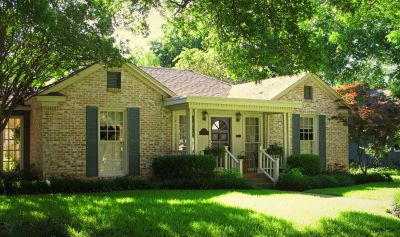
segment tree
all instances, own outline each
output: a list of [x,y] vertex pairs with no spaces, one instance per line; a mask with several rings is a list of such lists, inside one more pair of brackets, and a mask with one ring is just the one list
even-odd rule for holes
[[184,48],[178,56],[174,60],[176,68],[186,69],[190,69],[203,74],[222,80],[229,80],[226,69],[219,59],[218,55],[212,49],[205,51],[196,48],[188,49]]
[[[80,1],[66,0],[1,0],[0,5],[0,68],[0,133],[4,129],[12,112],[23,100],[42,89],[48,81],[59,79],[80,68],[98,62],[108,65],[119,65],[125,61],[121,56],[120,50],[115,47],[112,35],[115,27],[121,24],[125,24],[133,20],[129,15],[133,10],[145,14],[149,7],[148,3],[154,1],[135,1],[135,5],[130,5],[123,1],[113,0]],[[130,12],[125,15],[119,11],[123,7],[129,7]]]
[[138,60],[137,63],[138,66],[158,67],[160,66],[160,61],[158,57],[151,51],[145,51]]
[[400,137],[400,105],[395,103],[383,94],[371,89],[367,83],[354,83],[356,84],[344,85],[337,89],[338,92],[342,97],[353,109],[353,113],[351,113],[348,119],[349,133],[349,138],[357,144],[357,148],[358,162],[362,171],[366,173],[371,163],[366,155],[372,156],[377,164],[387,157],[388,153]]
[[[175,34],[166,34],[166,38],[180,35],[182,31],[187,35],[196,35],[202,38],[201,49],[205,52],[211,49],[215,51],[228,72],[234,79],[251,80],[257,80],[277,75],[289,74],[301,71],[308,71],[316,73],[331,85],[350,84],[357,81],[368,82],[372,88],[390,88],[395,96],[400,96],[400,16],[397,11],[400,7],[400,1],[377,0],[373,1],[351,0],[338,1],[334,0],[268,1],[223,0],[219,1],[204,0],[192,2],[173,19],[169,24],[179,26],[174,28]],[[157,55],[165,57],[174,50],[173,44],[168,44],[169,50],[161,51]],[[158,48],[164,48],[162,40]],[[184,46],[189,49],[189,45]]]

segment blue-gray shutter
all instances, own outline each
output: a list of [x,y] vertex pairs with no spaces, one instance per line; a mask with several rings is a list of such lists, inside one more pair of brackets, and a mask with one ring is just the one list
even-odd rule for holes
[[319,123],[318,121],[319,127],[319,155],[321,159],[321,166],[324,170],[326,167],[326,116],[324,115],[319,115]]
[[139,108],[129,108],[127,109],[128,125],[128,147],[129,171],[129,175],[133,175],[137,176],[140,175],[140,117]]
[[86,175],[89,177],[94,177],[98,176],[98,108],[93,106],[87,106],[86,109]]
[[293,154],[300,154],[300,114],[292,114],[292,138]]

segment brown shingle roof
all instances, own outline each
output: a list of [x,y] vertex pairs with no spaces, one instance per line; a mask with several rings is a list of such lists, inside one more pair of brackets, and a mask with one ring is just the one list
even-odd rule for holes
[[142,67],[138,67],[157,80],[172,91],[179,96],[207,96],[226,97],[230,90],[232,86],[227,83],[195,72],[191,70],[187,70],[168,68]]
[[302,79],[307,73],[301,73],[299,74],[295,74],[293,75],[276,77],[259,81],[258,83],[252,82],[235,85],[234,84],[227,97],[236,98],[259,99],[262,100],[270,100],[274,98],[289,87],[294,84],[298,81]]

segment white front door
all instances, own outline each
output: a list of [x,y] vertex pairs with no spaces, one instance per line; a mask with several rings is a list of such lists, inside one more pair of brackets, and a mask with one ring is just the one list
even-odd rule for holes
[[99,160],[98,162],[99,166],[99,176],[121,176],[127,174],[127,162],[125,152],[125,142],[124,111],[100,111],[99,118]]

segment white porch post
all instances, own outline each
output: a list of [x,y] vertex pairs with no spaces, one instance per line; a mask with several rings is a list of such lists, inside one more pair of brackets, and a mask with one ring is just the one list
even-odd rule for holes
[[260,145],[259,148],[258,154],[259,153],[258,157],[259,155],[258,160],[258,166],[257,173],[262,173],[262,159],[263,155],[261,151],[263,148],[264,147]]
[[274,162],[273,173],[273,178],[275,181],[276,182],[278,180],[279,176],[279,162],[280,164],[279,158],[276,158],[276,162]]
[[285,167],[284,160],[285,162],[285,157],[289,156],[288,155],[288,113],[284,112],[286,113],[283,113],[283,135],[284,139],[283,143],[284,149],[284,153],[281,159],[282,159],[282,166]]
[[194,134],[192,134],[193,138],[194,148],[194,152],[196,155],[199,151],[198,150],[198,143],[197,139],[198,133],[198,111],[197,109],[193,109],[194,122],[193,127],[194,125]]
[[186,109],[186,154],[191,154],[193,153],[192,146],[192,112],[190,108]]

